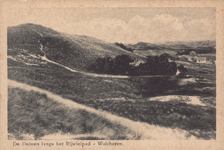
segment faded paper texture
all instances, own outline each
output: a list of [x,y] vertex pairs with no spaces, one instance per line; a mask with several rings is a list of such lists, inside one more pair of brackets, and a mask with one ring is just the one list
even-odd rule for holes
[[215,149],[220,150],[224,149],[223,133],[223,94],[222,89],[223,81],[222,77],[223,49],[223,1],[102,1],[55,1],[19,0],[17,1],[1,1],[1,53],[0,57],[1,65],[0,69],[1,73],[1,149],[129,149]]

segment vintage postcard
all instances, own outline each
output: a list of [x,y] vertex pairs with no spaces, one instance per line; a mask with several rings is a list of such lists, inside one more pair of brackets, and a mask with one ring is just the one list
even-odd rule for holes
[[219,0],[211,1],[115,1],[75,1],[69,0],[65,1],[29,0],[19,0],[15,1],[1,1],[1,53],[0,57],[1,63],[0,69],[1,75],[1,150],[24,149],[159,149],[215,149],[224,150],[223,109],[223,80],[222,76],[223,44],[223,1]]

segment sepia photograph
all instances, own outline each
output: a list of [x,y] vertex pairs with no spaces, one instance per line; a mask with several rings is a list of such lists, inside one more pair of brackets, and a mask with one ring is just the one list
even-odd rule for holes
[[[216,22],[215,8],[211,7],[204,8],[194,7],[158,7],[154,8],[144,7],[92,7],[82,8],[74,7],[68,8],[58,7],[56,8],[34,8],[25,10],[13,9],[7,19],[7,55],[8,99],[7,110],[8,114],[8,140],[101,140],[102,145],[119,145],[119,140],[216,140]],[[117,140],[107,143],[102,140]],[[25,145],[36,144],[24,141]],[[73,145],[72,141],[64,144]],[[87,142],[83,145],[91,144]]]
[[224,150],[223,122],[224,116],[223,90],[224,84],[223,74],[224,46],[224,0],[194,0],[190,1],[180,0],[112,0],[90,0],[86,1],[66,0],[0,0],[0,113],[0,150],[35,150],[86,149],[102,150],[106,149],[149,150],[195,150]]

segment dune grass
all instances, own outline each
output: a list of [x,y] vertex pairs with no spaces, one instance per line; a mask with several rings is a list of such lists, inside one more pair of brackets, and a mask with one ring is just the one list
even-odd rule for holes
[[27,139],[28,134],[29,136],[28,140],[33,138],[37,140],[47,135],[59,133],[64,134],[81,135],[88,139],[130,139],[128,138],[134,139],[139,138],[134,134],[136,134],[125,127],[118,124],[109,122],[108,120],[102,117],[84,110],[82,109],[71,109],[64,105],[52,100],[48,98],[46,94],[42,94],[32,91],[28,92],[21,89],[15,88],[9,88],[8,93],[8,131],[10,135],[8,139],[15,139],[20,140]]

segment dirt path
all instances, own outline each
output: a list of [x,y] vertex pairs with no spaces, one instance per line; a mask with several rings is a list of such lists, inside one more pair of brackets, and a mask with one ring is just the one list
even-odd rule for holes
[[43,38],[43,34],[42,34],[34,29],[31,29],[38,34]]
[[179,129],[174,129],[168,128],[152,125],[150,125],[146,123],[137,122],[130,120],[126,118],[116,116],[109,113],[105,111],[101,111],[79,104],[68,99],[63,98],[48,91],[39,88],[15,81],[11,80],[8,80],[8,87],[11,88],[20,88],[27,91],[33,91],[45,94],[51,99],[67,106],[73,109],[80,109],[85,110],[91,113],[93,113],[99,116],[101,116],[113,123],[117,123],[128,128],[129,129],[136,132],[136,134],[141,136],[141,139],[153,139],[166,140],[168,139],[173,140],[177,140],[184,139],[193,140],[197,139],[196,137],[192,136],[189,137],[189,133],[187,131]]

